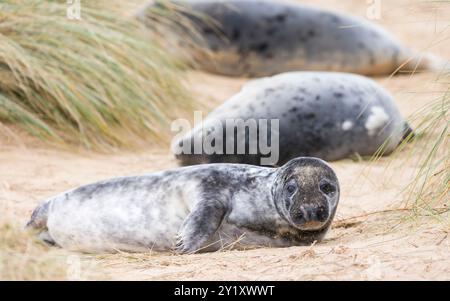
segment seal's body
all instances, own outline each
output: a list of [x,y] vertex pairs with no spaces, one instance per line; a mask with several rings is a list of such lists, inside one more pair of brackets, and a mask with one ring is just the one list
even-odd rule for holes
[[[174,146],[194,145],[191,141],[205,139],[205,132],[213,134],[219,130],[224,133],[216,135],[215,145],[223,145],[223,149],[209,154],[205,152],[195,154],[191,146],[180,150],[177,156],[183,165],[226,162],[262,165],[273,165],[260,163],[263,156],[258,148],[258,153],[251,154],[249,144],[260,145],[261,135],[260,123],[256,121],[258,135],[250,135],[248,128],[235,126],[230,128],[224,124],[230,120],[257,121],[266,120],[279,120],[278,136],[272,132],[271,142],[279,145],[279,159],[276,165],[280,165],[297,156],[310,156],[329,161],[337,160],[348,157],[356,153],[362,156],[370,156],[378,151],[382,154],[388,154],[394,150],[406,135],[411,134],[411,130],[399,112],[390,94],[373,80],[354,74],[326,72],[293,72],[251,81],[243,86],[242,90],[208,115],[203,122],[174,143]],[[230,153],[226,148],[229,143],[245,144],[245,153],[238,154],[235,147],[230,149],[237,152]]]
[[[379,26],[364,19],[339,12],[329,11],[304,5],[282,1],[258,0],[201,0],[180,0],[172,2],[182,7],[181,11],[188,21],[188,29],[170,28],[180,45],[195,59],[197,67],[209,72],[231,76],[247,76],[254,77],[267,76],[290,71],[336,71],[372,75],[386,75],[399,70],[406,71],[443,68],[445,63],[431,55],[418,55],[406,47],[388,32]],[[142,10],[137,16],[153,29],[156,22],[147,18],[149,10],[165,8],[164,2],[156,1]],[[195,34],[189,35],[189,28],[196,28]],[[166,39],[171,35],[163,34]]]
[[258,246],[278,247],[308,244],[322,239],[331,224],[339,198],[339,185],[333,170],[322,160],[311,158],[298,158],[278,169],[232,164],[217,164],[188,167],[134,177],[119,178],[84,186],[49,199],[34,211],[28,227],[40,230],[42,239],[67,249],[88,252],[112,252],[118,250],[138,252],[175,249],[186,254],[202,250],[216,250],[236,241],[241,247]]

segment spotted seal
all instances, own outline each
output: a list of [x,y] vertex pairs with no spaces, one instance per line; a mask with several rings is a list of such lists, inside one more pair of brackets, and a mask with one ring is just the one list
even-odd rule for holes
[[[163,34],[166,41],[170,36],[183,47],[183,53],[190,53],[194,59],[198,68],[213,73],[231,76],[246,76],[255,77],[268,76],[290,71],[336,71],[372,75],[387,75],[401,70],[410,72],[416,70],[450,68],[444,60],[430,54],[421,54],[409,49],[383,28],[364,19],[340,12],[330,11],[296,3],[282,1],[258,0],[195,0],[172,1],[181,8],[181,13],[175,18],[179,21],[184,15],[186,29],[172,26]],[[155,28],[158,22],[150,17],[150,11],[158,11],[160,15],[162,10],[168,6],[167,1],[153,1],[138,12],[137,17],[150,27]],[[194,34],[188,34],[191,27],[196,29]],[[166,11],[173,12],[177,10],[172,7]]]
[[335,213],[339,198],[339,184],[333,169],[322,160],[313,158],[295,158],[279,169],[237,164],[217,164],[193,166],[132,177],[117,178],[81,187],[61,194],[46,201],[35,209],[27,227],[40,231],[41,238],[48,242],[70,250],[89,252],[112,252],[118,250],[136,252],[143,252],[151,250],[177,250],[183,253],[192,253],[198,251],[213,251],[234,243],[243,248],[253,246],[282,247],[308,244],[322,239],[329,228]]
[[[375,81],[360,75],[330,72],[293,72],[251,81],[243,86],[242,90],[213,111],[198,125],[186,134],[180,133],[174,138],[173,149],[182,165],[225,162],[234,163],[244,163],[258,165],[280,165],[297,156],[313,156],[329,161],[339,160],[353,155],[370,156],[376,153],[387,155],[393,151],[405,137],[412,137],[412,131],[398,110],[391,95]],[[194,141],[205,141],[211,135],[216,148],[209,152],[205,150],[196,151],[193,149]],[[259,122],[265,120],[269,123],[266,127],[271,128],[270,121],[278,121],[279,125],[276,131],[263,131]],[[262,152],[263,145],[272,145],[271,154]],[[261,159],[272,157],[272,164],[264,164]],[[245,145],[245,151],[238,152],[238,144]],[[267,137],[268,143],[261,145],[262,137]],[[250,121],[255,121],[253,130]],[[250,146],[255,145],[253,154]],[[275,149],[272,144],[280,146]]]

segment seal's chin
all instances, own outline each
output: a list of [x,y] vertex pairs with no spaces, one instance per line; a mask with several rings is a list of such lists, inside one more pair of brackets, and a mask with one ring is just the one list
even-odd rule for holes
[[321,220],[313,219],[306,219],[302,216],[301,215],[299,216],[289,216],[289,221],[291,225],[300,230],[305,231],[315,231],[323,229],[325,227],[329,220],[329,216],[325,218],[324,216]]
[[318,230],[322,229],[325,225],[327,223],[316,221],[307,221],[309,222],[299,223],[293,223],[295,227],[301,230],[306,231],[311,231]]

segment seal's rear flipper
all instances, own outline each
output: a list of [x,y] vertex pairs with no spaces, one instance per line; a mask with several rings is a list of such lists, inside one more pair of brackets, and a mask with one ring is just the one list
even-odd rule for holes
[[48,213],[49,202],[48,201],[39,205],[33,212],[31,216],[30,221],[26,224],[25,228],[28,229],[34,229],[38,230],[39,229],[43,229],[47,227],[47,223]]
[[414,73],[418,71],[432,71],[439,72],[450,73],[450,61],[442,58],[436,55],[429,53],[420,54],[418,53],[410,53],[405,55],[403,61],[397,69],[395,73]]
[[51,246],[57,246],[56,242],[55,241],[51,236],[47,230],[42,232],[38,235],[38,239],[47,244]]
[[408,142],[414,139],[415,138],[415,134],[414,131],[406,121],[404,124],[404,127],[402,139],[400,143],[402,143],[404,141]]
[[47,244],[53,246],[57,246],[57,244],[51,236],[48,231],[47,226],[48,213],[49,201],[47,201],[38,206],[33,212],[30,221],[26,224],[25,229],[32,231],[36,231],[37,233],[38,239]]

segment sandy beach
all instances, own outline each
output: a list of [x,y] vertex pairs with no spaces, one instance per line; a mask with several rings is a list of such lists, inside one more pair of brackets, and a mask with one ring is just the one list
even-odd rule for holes
[[[336,219],[331,230],[324,241],[313,246],[278,249],[265,248],[244,251],[226,250],[215,253],[188,255],[165,253],[95,255],[79,254],[44,247],[41,252],[48,252],[64,259],[65,264],[71,265],[65,258],[80,258],[81,272],[74,276],[68,273],[63,278],[134,280],[388,280],[450,280],[450,259],[449,216],[446,212],[440,218],[421,216],[410,219],[407,204],[409,196],[405,189],[419,167],[420,152],[412,152],[412,147],[424,147],[419,141],[400,152],[376,161],[348,159],[331,163],[339,178],[342,192]],[[106,154],[96,153],[81,149],[63,149],[50,146],[11,127],[12,135],[0,136],[0,222],[20,227],[25,224],[35,206],[48,197],[73,187],[116,176],[134,175],[176,167],[177,163],[168,148],[153,146],[136,152],[122,151]],[[385,27],[411,48],[428,51],[450,60],[450,4],[400,0],[390,1],[382,0],[380,19],[372,21]],[[412,75],[401,75],[374,79],[393,94],[403,115],[407,117],[448,90],[448,83],[441,82],[437,73],[425,72]],[[247,80],[217,76],[190,70],[186,75],[187,87],[210,110],[238,91]],[[365,1],[348,0],[342,1],[300,1],[301,2],[349,12],[366,18],[368,6]],[[15,277],[21,278],[19,271]],[[413,128],[416,121],[411,120]]]

